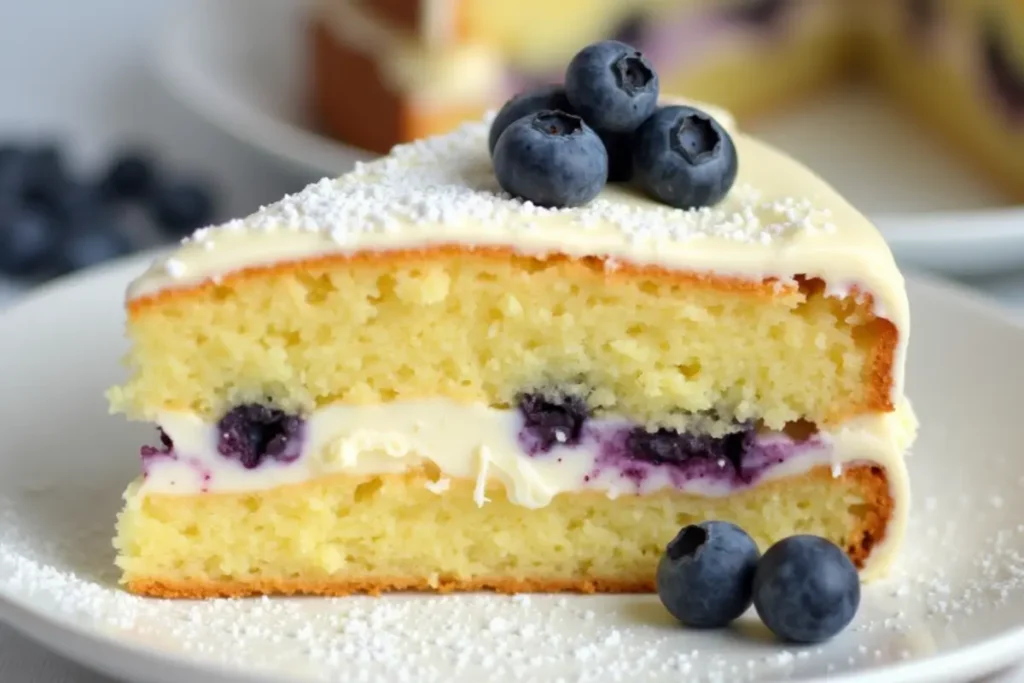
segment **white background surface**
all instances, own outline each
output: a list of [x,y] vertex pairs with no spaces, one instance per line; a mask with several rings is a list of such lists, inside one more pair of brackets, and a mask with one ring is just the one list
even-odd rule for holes
[[[0,4],[0,140],[10,135],[60,135],[75,162],[91,167],[121,143],[143,142],[157,149],[165,163],[183,171],[198,171],[215,179],[222,193],[221,212],[225,215],[242,214],[299,187],[301,180],[257,153],[224,136],[183,110],[155,83],[150,71],[148,46],[159,29],[160,18],[174,0],[3,0]],[[0,681],[6,683],[110,683],[107,679],[59,659],[0,625]],[[1020,276],[978,283],[1007,301],[1024,303],[1024,268]],[[13,291],[0,282],[0,305],[11,300]],[[1013,675],[999,680],[1024,683],[1024,675]]]

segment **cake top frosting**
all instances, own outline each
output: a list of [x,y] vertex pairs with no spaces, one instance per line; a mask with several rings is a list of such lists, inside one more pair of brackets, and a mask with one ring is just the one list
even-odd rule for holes
[[857,285],[871,292],[886,308],[890,318],[898,313],[902,279],[884,242],[872,224],[818,177],[791,158],[739,132],[727,112],[703,107],[730,131],[736,144],[741,170],[729,195],[715,206],[683,211],[660,203],[628,187],[609,184],[594,201],[580,207],[555,209],[540,207],[500,191],[487,149],[488,120],[466,123],[451,133],[395,147],[392,153],[336,179],[324,179],[245,218],[198,230],[166,257],[158,260],[129,287],[129,299],[144,297],[167,288],[184,288],[247,267],[325,254],[451,244],[510,246],[528,254],[563,253],[572,256],[596,255],[619,261],[748,277],[789,277],[796,273],[821,277],[836,287]]

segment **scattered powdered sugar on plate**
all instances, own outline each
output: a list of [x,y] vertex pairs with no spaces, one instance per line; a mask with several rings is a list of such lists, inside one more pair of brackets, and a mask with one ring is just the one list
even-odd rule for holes
[[[826,645],[805,647],[782,646],[771,641],[751,613],[732,630],[718,633],[687,632],[673,624],[654,596],[501,596],[495,595],[354,597],[350,598],[165,601],[136,597],[119,590],[108,556],[96,550],[109,545],[108,520],[97,520],[95,527],[68,526],[64,534],[42,539],[26,533],[22,513],[30,498],[0,498],[0,591],[59,620],[83,626],[127,643],[146,645],[200,665],[213,663],[290,680],[409,681],[562,680],[568,683],[679,680],[736,681],[826,674],[929,655],[942,646],[942,627],[957,618],[985,610],[1001,610],[1024,594],[1024,525],[1014,525],[980,544],[981,552],[948,553],[946,564],[908,560],[890,578],[866,588],[863,610],[847,634]],[[946,527],[941,538],[956,537],[957,527]],[[957,563],[970,568],[969,575],[955,571]],[[928,525],[923,513],[914,523]]]

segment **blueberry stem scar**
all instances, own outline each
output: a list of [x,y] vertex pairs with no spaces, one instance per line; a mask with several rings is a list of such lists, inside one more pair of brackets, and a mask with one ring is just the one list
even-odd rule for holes
[[667,549],[667,555],[671,560],[676,561],[686,557],[694,556],[704,546],[708,539],[708,534],[706,530],[696,525],[691,525],[682,530],[678,536],[670,543]]

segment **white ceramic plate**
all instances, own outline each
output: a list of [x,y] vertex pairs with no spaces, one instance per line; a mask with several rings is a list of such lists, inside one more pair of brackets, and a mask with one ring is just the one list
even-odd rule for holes
[[[908,121],[900,117],[875,97],[851,90],[828,93],[797,111],[757,123],[753,131],[808,163],[875,219],[899,257],[908,262],[953,274],[982,274],[1024,264],[1024,207],[999,207],[1000,197]],[[369,154],[316,133],[307,119],[303,36],[304,2],[299,0],[189,0],[178,3],[157,50],[157,70],[173,95],[218,127],[296,169],[308,180],[342,173]]]
[[1024,651],[1024,461],[1019,456],[1024,430],[1019,408],[1024,400],[1024,331],[973,299],[943,285],[913,279],[910,290],[915,324],[908,383],[923,426],[911,463],[915,500],[909,544],[893,577],[865,588],[861,611],[850,630],[822,647],[785,647],[774,642],[750,613],[732,631],[691,633],[673,624],[654,596],[535,596],[516,598],[489,595],[186,602],[141,599],[118,591],[112,565],[111,533],[123,486],[138,472],[137,448],[152,436],[149,429],[107,415],[103,390],[121,379],[122,291],[128,279],[142,269],[143,256],[45,287],[0,315],[0,413],[0,618],[73,659],[137,683],[191,681],[511,681],[515,680],[644,681],[855,678],[865,682],[961,680],[1006,666]]

